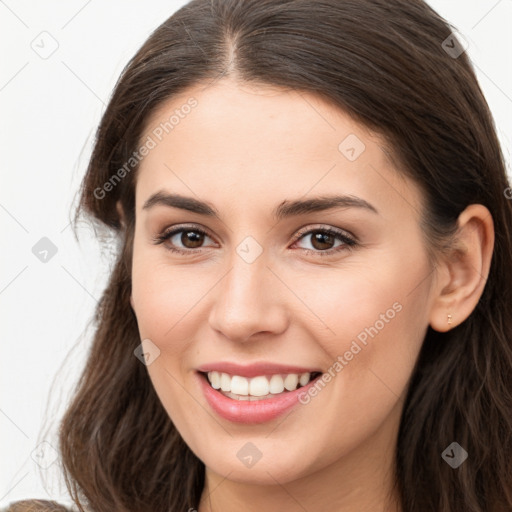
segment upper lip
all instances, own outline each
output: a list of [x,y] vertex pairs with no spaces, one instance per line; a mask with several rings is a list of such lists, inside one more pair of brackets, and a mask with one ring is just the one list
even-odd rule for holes
[[296,374],[322,372],[321,370],[291,365],[284,365],[267,362],[254,363],[247,365],[241,365],[237,363],[224,361],[220,361],[202,365],[196,369],[200,372],[218,371],[219,372],[246,377],[253,377],[271,374]]

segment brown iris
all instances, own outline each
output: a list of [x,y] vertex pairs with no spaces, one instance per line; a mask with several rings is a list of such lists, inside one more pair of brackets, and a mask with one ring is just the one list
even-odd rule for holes
[[191,230],[187,231],[186,230],[182,232],[181,241],[185,247],[192,249],[200,247],[204,240],[204,234],[199,232]]
[[332,248],[332,244],[334,243],[334,238],[331,234],[320,232],[315,232],[311,234],[312,238],[312,246],[319,250]]

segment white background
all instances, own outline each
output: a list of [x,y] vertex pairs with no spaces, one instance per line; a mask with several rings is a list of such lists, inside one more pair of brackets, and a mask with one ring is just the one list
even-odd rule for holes
[[[56,499],[68,504],[62,484],[58,485],[58,462],[46,469],[35,463],[35,458],[44,465],[52,463],[55,428],[83,363],[92,331],[85,331],[103,289],[111,260],[108,247],[100,254],[101,247],[87,225],[79,230],[80,244],[75,239],[70,224],[79,183],[85,171],[94,133],[114,85],[123,67],[153,30],[186,2],[179,0],[126,1],[70,0],[66,2],[26,0],[0,0],[0,42],[3,56],[0,70],[1,154],[0,222],[2,229],[0,292],[2,356],[0,360],[0,439],[1,445],[0,506],[24,498]],[[510,163],[512,107],[512,0],[430,0],[429,4],[456,27],[469,43],[468,52],[475,66],[479,81],[492,111],[508,164]],[[38,260],[31,249],[42,237],[48,237],[59,250],[46,264]],[[45,36],[45,48],[58,44],[57,50],[47,59],[42,58],[32,49]]]

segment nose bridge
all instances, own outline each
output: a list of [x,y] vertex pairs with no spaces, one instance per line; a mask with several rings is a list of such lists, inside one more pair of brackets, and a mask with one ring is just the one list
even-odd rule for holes
[[266,251],[261,250],[250,240],[246,240],[233,250],[229,263],[229,271],[221,281],[209,318],[211,327],[233,340],[243,341],[258,332],[275,333],[281,332],[285,328],[286,320],[285,305],[279,301],[280,292],[276,289],[280,284],[267,266],[268,262]]

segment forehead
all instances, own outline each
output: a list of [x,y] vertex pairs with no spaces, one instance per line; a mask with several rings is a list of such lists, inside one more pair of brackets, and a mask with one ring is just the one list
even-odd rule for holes
[[264,85],[241,84],[227,78],[209,86],[199,84],[162,103],[147,121],[141,141],[152,141],[151,148],[141,161],[137,178],[137,206],[158,189],[168,189],[229,202],[247,206],[254,202],[269,202],[269,206],[283,198],[337,192],[372,197],[374,203],[395,207],[400,203],[419,208],[420,196],[415,186],[396,171],[387,157],[383,139],[356,121],[343,111],[313,94]]

